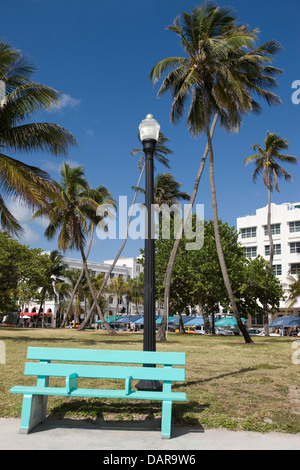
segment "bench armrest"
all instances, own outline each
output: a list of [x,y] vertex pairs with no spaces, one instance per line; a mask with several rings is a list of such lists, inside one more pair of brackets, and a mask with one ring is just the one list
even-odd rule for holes
[[128,376],[125,381],[125,394],[128,395],[130,394],[131,390],[131,381],[132,377],[130,376]]
[[78,377],[77,373],[73,373],[67,376],[66,377],[66,393],[69,394],[72,392],[72,391],[77,389],[77,377]]

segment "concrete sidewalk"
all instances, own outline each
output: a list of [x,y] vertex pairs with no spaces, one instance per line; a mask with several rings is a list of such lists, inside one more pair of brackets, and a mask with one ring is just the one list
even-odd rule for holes
[[188,450],[300,450],[300,434],[271,433],[263,434],[254,432],[230,431],[222,429],[212,430],[204,430],[193,428],[172,428],[172,438],[168,440],[161,438],[159,426],[136,426],[131,422],[127,424],[112,423],[98,424],[81,420],[55,420],[49,419],[39,425],[29,434],[19,434],[20,419],[0,418],[0,450],[119,450],[123,451],[134,450],[171,450],[175,451]]

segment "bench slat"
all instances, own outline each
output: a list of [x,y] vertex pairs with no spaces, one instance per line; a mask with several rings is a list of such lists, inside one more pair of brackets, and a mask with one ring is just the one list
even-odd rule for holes
[[14,386],[9,393],[22,394],[48,395],[55,396],[86,397],[91,398],[118,398],[143,399],[147,400],[186,401],[186,394],[181,392],[139,391],[131,390],[128,395],[125,390],[95,389],[77,389],[72,391],[68,394],[65,388],[55,387],[44,387],[44,388],[25,386]]
[[165,381],[163,380],[174,381],[185,381],[185,369],[179,368],[148,367],[122,366],[108,366],[102,365],[76,364],[42,363],[26,363],[24,374],[29,375],[56,377],[66,377],[73,373],[77,374],[79,378],[118,379],[125,379],[130,376],[132,380],[139,380],[143,379]]
[[27,359],[37,360],[52,361],[90,362],[112,363],[141,364],[150,364],[165,365],[169,364],[176,365],[186,365],[185,353],[177,352],[160,352],[116,350],[103,350],[87,349],[65,348],[55,348],[29,347],[28,350]]

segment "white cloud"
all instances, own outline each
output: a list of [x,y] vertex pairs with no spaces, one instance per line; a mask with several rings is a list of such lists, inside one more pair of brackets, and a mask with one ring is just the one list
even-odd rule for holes
[[48,225],[48,219],[45,217],[40,217],[36,219],[31,223],[30,220],[34,212],[35,211],[29,208],[22,202],[18,200],[11,200],[7,202],[8,208],[17,220],[22,227],[24,231],[19,234],[19,238],[25,242],[29,244],[38,242],[40,239],[41,232],[40,228],[42,227],[43,231],[45,230]]
[[28,224],[22,224],[23,232],[19,234],[19,237],[20,241],[24,241],[30,245],[30,244],[34,244],[40,240],[40,236],[36,231],[31,229]]
[[51,111],[55,112],[56,111],[62,111],[66,108],[69,108],[74,109],[78,107],[82,100],[74,98],[68,94],[62,94],[61,98],[60,99],[56,104],[51,107]]
[[40,166],[44,171],[49,172],[54,172],[59,173],[63,163],[64,162],[68,164],[71,168],[82,165],[78,162],[73,160],[67,159],[66,158],[63,162],[61,161],[58,162],[54,160],[40,160]]
[[84,131],[86,132],[85,133],[87,137],[94,137],[95,135],[95,131],[94,133],[93,129],[88,129]]

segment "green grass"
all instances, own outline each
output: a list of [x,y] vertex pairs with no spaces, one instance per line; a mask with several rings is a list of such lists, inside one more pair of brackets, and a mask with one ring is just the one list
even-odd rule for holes
[[[265,432],[272,431],[294,433],[300,433],[300,365],[292,363],[292,343],[298,338],[254,337],[255,345],[246,345],[242,337],[205,336],[188,334],[182,335],[169,333],[167,343],[157,343],[157,351],[185,351],[187,355],[186,382],[173,385],[175,391],[186,391],[188,402],[173,403],[173,416],[175,425],[190,425],[206,428],[225,428],[229,429]],[[34,384],[35,378],[23,376],[27,346],[64,347],[143,350],[142,334],[124,332],[112,337],[103,332],[90,330],[79,332],[74,330],[26,329],[7,328],[1,327],[0,338],[6,346],[6,364],[0,364],[0,417],[21,417],[22,396],[8,393],[13,385]],[[114,421],[123,420],[143,421],[150,418],[161,419],[161,404],[157,402],[122,400],[105,400],[50,397],[48,403],[48,417]]]

